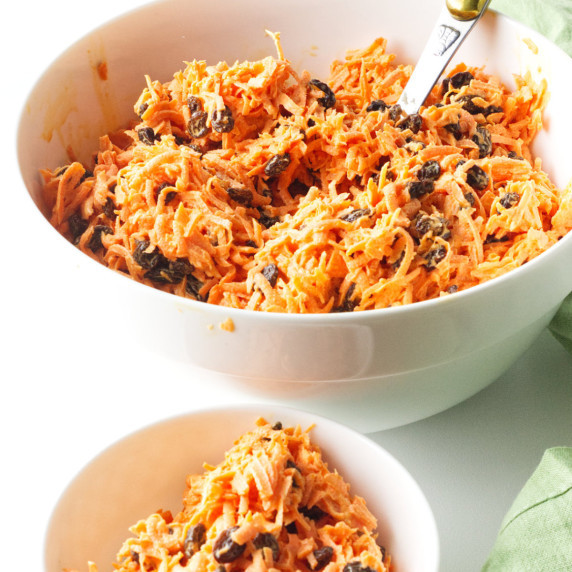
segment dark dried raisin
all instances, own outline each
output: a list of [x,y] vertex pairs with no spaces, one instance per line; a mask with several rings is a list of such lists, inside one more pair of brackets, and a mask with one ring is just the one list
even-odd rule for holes
[[265,175],[269,177],[273,177],[278,175],[287,169],[290,164],[291,159],[290,154],[286,152],[287,153],[277,154],[270,158],[266,164],[264,170]]
[[447,253],[447,249],[442,245],[438,245],[430,249],[426,254],[422,255],[426,262],[424,266],[429,270],[433,269],[446,257]]
[[384,111],[389,108],[389,105],[385,103],[386,102],[380,99],[377,99],[377,100],[370,101],[372,102],[366,107],[366,112],[380,111]]
[[371,214],[371,210],[368,208],[361,209],[356,209],[344,215],[340,216],[340,220],[351,223],[355,221],[364,216],[367,216]]
[[226,191],[230,198],[234,201],[240,204],[249,206],[252,202],[253,196],[250,190],[243,188],[229,187]]
[[453,88],[457,90],[466,85],[469,85],[474,78],[474,76],[470,72],[464,71],[466,72],[459,72],[450,77],[450,84]]
[[390,107],[389,114],[389,118],[394,122],[401,117],[403,111],[400,105],[399,104],[395,104]]
[[457,141],[463,137],[461,126],[459,122],[455,123],[452,123],[444,125],[444,129],[453,135]]
[[283,427],[282,422],[278,421],[272,426],[272,429],[278,431],[278,430],[282,430]]
[[279,217],[273,217],[267,214],[266,212],[261,209],[259,209],[260,216],[259,217],[259,223],[266,228],[269,228],[280,222],[280,221]]
[[466,177],[467,182],[473,189],[481,191],[487,188],[489,183],[489,177],[483,169],[477,165],[474,165],[467,170]]
[[74,240],[79,239],[83,233],[87,230],[89,224],[87,220],[83,219],[78,213],[73,213],[68,219],[68,223],[70,232]]
[[185,557],[190,558],[195,553],[199,551],[201,547],[206,541],[206,528],[204,524],[198,522],[198,524],[190,526],[185,537],[183,550]]
[[172,261],[161,255],[160,256],[159,260],[155,266],[145,273],[144,277],[158,283],[162,283],[177,284],[181,282],[185,276],[189,275],[194,269],[193,265],[185,258],[180,258]]
[[192,138],[201,138],[205,136],[209,131],[207,123],[208,116],[206,112],[202,111],[197,111],[192,114],[187,124],[187,128]]
[[409,193],[411,199],[418,199],[427,194],[430,194],[434,189],[434,182],[432,181],[422,180],[424,181],[412,181],[407,184],[407,189]]
[[492,114],[504,112],[503,108],[499,106],[494,105],[490,105],[486,107],[484,112],[485,116],[488,116]]
[[469,192],[464,194],[464,197],[471,207],[474,206],[475,202],[476,201],[475,196],[472,192]]
[[278,277],[278,268],[275,264],[271,263],[262,268],[261,274],[265,277],[272,287],[275,287]]
[[499,243],[505,242],[509,240],[509,237],[505,235],[498,237],[497,237],[493,235],[488,235],[485,239],[484,244]]
[[94,225],[93,232],[87,244],[88,248],[95,253],[103,247],[102,240],[102,234],[112,234],[113,230],[109,227],[104,225]]
[[449,221],[445,218],[435,215],[420,214],[416,217],[414,229],[419,238],[431,232],[433,236],[438,236],[444,239],[450,238],[451,234],[449,228]]
[[440,177],[441,173],[441,168],[439,162],[435,160],[430,160],[425,162],[417,172],[417,178],[420,180],[431,181],[435,181]]
[[314,521],[317,521],[328,515],[328,514],[316,505],[309,507],[306,506],[300,507],[299,512],[307,518]]
[[357,561],[352,561],[344,566],[343,572],[375,572],[375,570],[368,566],[364,566],[361,562]]
[[274,562],[278,561],[280,553],[279,545],[277,539],[270,533],[258,533],[254,539],[253,543],[256,549],[270,548],[272,552],[272,555]]
[[309,186],[297,179],[296,179],[289,185],[288,190],[291,196],[304,195],[308,194]]
[[519,160],[524,160],[524,158],[516,153],[515,151],[510,151],[508,154],[508,158]]
[[226,106],[222,109],[218,109],[214,111],[212,116],[211,121],[212,128],[216,131],[220,133],[227,133],[231,131],[234,127],[234,120],[232,112],[228,106]]
[[103,213],[110,219],[114,219],[116,215],[115,214],[115,204],[112,198],[111,197],[107,197],[105,203],[102,208]]
[[162,256],[154,246],[150,251],[149,249],[150,245],[150,241],[146,240],[136,240],[136,246],[133,252],[133,260],[144,269],[149,270],[158,265]]
[[324,96],[319,98],[318,97],[318,102],[326,109],[334,107],[336,103],[336,98],[334,93],[330,87],[325,83],[317,79],[313,79],[309,81],[309,85],[315,87],[323,92]]
[[520,194],[510,191],[512,192],[507,192],[503,194],[500,198],[499,202],[504,208],[508,209],[514,206],[519,202],[520,198]]
[[199,301],[206,301],[206,298],[201,295],[200,291],[204,285],[201,281],[196,278],[193,274],[188,274],[186,278],[185,291]]
[[492,142],[491,135],[488,129],[481,126],[477,126],[476,131],[471,140],[478,146],[479,152],[479,158],[483,158],[491,154],[492,150]]
[[354,311],[355,307],[361,302],[357,299],[354,299],[354,292],[356,287],[356,283],[351,283],[347,290],[341,305],[334,307],[332,310],[333,313],[350,312]]
[[142,127],[137,130],[137,134],[140,141],[148,145],[153,145],[155,141],[155,133],[152,127]]
[[462,104],[462,108],[472,115],[485,114],[486,108],[475,103],[473,100],[476,96],[472,96],[468,95],[470,96],[465,96],[461,97],[457,100]]
[[412,133],[417,134],[420,130],[422,126],[423,122],[421,115],[417,114],[409,115],[399,122],[397,126],[403,131],[408,129],[412,131]]
[[293,521],[284,526],[286,530],[289,534],[293,534],[297,535],[298,533],[296,525],[297,524]]
[[312,566],[309,567],[313,570],[320,570],[326,566],[331,560],[334,552],[332,547],[328,546],[323,547],[313,551],[313,555],[316,560],[316,564],[312,567]]
[[144,102],[138,107],[137,112],[138,116],[141,117],[149,107],[148,103]]
[[216,539],[213,546],[213,555],[217,562],[222,563],[229,563],[239,558],[245,550],[246,546],[245,544],[238,544],[232,540],[232,535],[238,528],[236,525],[223,531]]
[[187,99],[187,105],[189,109],[191,114],[192,114],[198,111],[202,111],[203,109],[203,105],[201,99],[193,95],[189,95]]

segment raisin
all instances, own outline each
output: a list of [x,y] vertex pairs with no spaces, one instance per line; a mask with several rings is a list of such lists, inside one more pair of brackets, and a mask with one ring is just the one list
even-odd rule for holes
[[473,189],[481,191],[487,188],[489,181],[489,177],[485,171],[477,165],[474,165],[467,170],[466,177],[467,182]]
[[351,283],[347,290],[343,301],[341,305],[333,308],[332,312],[336,313],[343,312],[352,312],[357,305],[359,305],[359,300],[352,300],[356,285],[355,283]]
[[371,211],[368,207],[363,209],[355,209],[349,213],[344,215],[340,216],[340,220],[351,223],[355,221],[364,216],[370,215]]
[[263,268],[261,272],[262,274],[267,280],[270,283],[271,287],[275,287],[278,277],[278,268],[275,264],[271,263]]
[[501,197],[499,201],[504,208],[508,209],[514,206],[518,203],[520,199],[520,195],[515,192],[505,192]]
[[497,237],[493,235],[488,235],[485,239],[484,244],[499,243],[505,242],[509,240],[509,237],[505,235],[500,237]]
[[485,116],[488,116],[492,114],[505,112],[501,106],[490,105],[486,107],[484,112]]
[[145,102],[141,104],[137,110],[137,114],[139,117],[143,117],[142,116],[148,108],[149,107],[148,103]]
[[435,181],[440,177],[441,173],[441,168],[439,163],[435,160],[430,160],[423,163],[423,164],[417,173],[417,178],[420,180],[431,181]]
[[488,129],[481,126],[477,126],[476,131],[471,140],[478,146],[479,152],[479,158],[483,158],[491,154],[492,150],[492,144],[491,135]]
[[160,255],[160,258],[157,264],[143,276],[155,282],[162,283],[177,284],[181,282],[185,276],[189,275],[194,269],[194,268],[186,258],[181,258],[171,261],[162,255]]
[[206,301],[204,297],[200,295],[200,291],[204,284],[193,275],[188,273],[186,280],[185,291],[199,301]]
[[446,289],[447,293],[452,294],[457,292],[458,290],[458,286],[456,285],[451,285]]
[[279,421],[277,421],[272,427],[272,429],[278,431],[278,430],[282,430],[283,426],[281,422]]
[[272,552],[272,557],[274,562],[278,561],[280,552],[279,545],[277,539],[270,533],[258,533],[253,541],[254,547],[257,549],[270,548]]
[[461,126],[459,122],[455,123],[452,123],[444,125],[444,129],[450,133],[454,136],[456,140],[458,140],[462,138],[462,131]]
[[465,71],[466,72],[459,72],[450,77],[450,84],[453,88],[457,90],[464,86],[469,85],[474,78],[473,74],[469,72]]
[[107,197],[106,201],[102,208],[103,213],[110,219],[114,219],[116,215],[115,214],[115,204],[112,198],[111,197]]
[[187,124],[187,128],[192,138],[201,138],[205,136],[208,132],[208,127],[207,122],[208,116],[206,112],[202,111],[197,111],[192,114]]
[[253,196],[250,190],[243,188],[229,187],[226,191],[230,198],[234,201],[240,204],[250,206]]
[[418,199],[427,194],[430,194],[434,189],[434,181],[422,180],[424,181],[412,181],[407,184],[407,189],[409,193],[411,199]]
[[326,546],[321,548],[320,548],[313,551],[313,555],[316,559],[316,563],[313,567],[311,566],[309,567],[313,570],[320,570],[326,566],[331,560],[334,552],[332,546]]
[[188,558],[192,557],[193,554],[199,551],[201,547],[206,541],[206,528],[204,524],[198,522],[198,524],[190,526],[184,541],[184,545],[183,549],[184,555]]
[[203,106],[202,102],[198,97],[191,95],[189,95],[187,99],[187,105],[191,113],[191,115],[196,112],[198,111],[202,111],[203,110]]
[[307,518],[314,521],[317,521],[328,515],[328,514],[316,505],[310,507],[304,506],[299,508],[299,512]]
[[155,247],[149,252],[150,241],[146,240],[136,240],[136,247],[133,252],[133,258],[136,263],[144,269],[149,270],[157,266],[161,258],[161,255]]
[[290,524],[289,522],[285,527],[286,531],[290,534],[296,534],[297,536],[298,532],[297,529],[296,524],[293,520]]
[[273,217],[269,215],[264,211],[261,209],[259,209],[260,216],[259,217],[259,223],[265,227],[265,228],[269,228],[280,222],[280,221],[279,217]]
[[474,206],[475,202],[475,195],[471,192],[469,192],[464,194],[464,197],[471,207]]
[[517,160],[524,160],[524,158],[516,153],[515,151],[510,151],[508,154],[508,158],[514,159]]
[[406,117],[400,122],[398,123],[397,127],[403,131],[410,129],[415,135],[419,132],[422,126],[423,121],[421,115],[417,114],[413,114]]
[[137,134],[140,141],[148,145],[153,145],[155,141],[155,133],[152,127],[142,127],[137,130]]
[[216,539],[213,546],[213,555],[217,562],[222,563],[229,563],[234,561],[240,557],[243,553],[245,551],[246,545],[237,543],[232,540],[232,535],[238,528],[236,525],[223,531]]
[[277,176],[287,169],[290,163],[291,159],[290,154],[286,152],[287,153],[278,154],[274,155],[266,164],[264,170],[265,175],[269,177]]
[[358,561],[352,561],[344,566],[343,572],[375,572],[375,570],[370,567],[362,565],[362,563]]
[[102,238],[102,234],[112,234],[113,230],[109,227],[104,225],[95,225],[93,229],[93,233],[88,242],[87,245],[94,253],[101,249],[103,246],[101,236]]
[[456,100],[462,103],[462,108],[468,112],[472,115],[484,114],[486,110],[485,108],[475,103],[473,100],[475,96],[468,95],[470,96],[464,96]]
[[336,98],[334,93],[330,87],[325,83],[317,79],[313,79],[309,81],[309,85],[315,87],[324,93],[323,97],[318,98],[318,102],[326,109],[334,107],[336,103]]
[[389,118],[394,122],[401,117],[403,111],[402,110],[401,106],[399,104],[395,104],[390,107],[389,114]]
[[139,553],[133,550],[130,550],[130,556],[133,562],[138,563],[140,562],[140,557]]
[[445,218],[434,215],[421,214],[416,217],[414,228],[418,236],[421,237],[431,232],[433,236],[439,236],[446,240],[446,239],[450,238],[451,234],[449,230],[449,221]]
[[79,239],[83,233],[87,230],[89,224],[87,220],[83,219],[78,213],[73,213],[68,219],[68,223],[70,232],[74,240]]
[[223,109],[214,111],[211,119],[211,123],[212,127],[216,132],[223,133],[227,133],[231,131],[234,127],[234,120],[232,112],[228,106],[225,106]]
[[447,249],[442,245],[438,245],[426,252],[423,256],[426,262],[424,266],[429,270],[433,269],[446,257],[447,253]]
[[310,187],[298,179],[296,179],[289,185],[288,190],[291,196],[302,195],[306,195]]
[[366,107],[366,112],[380,111],[384,111],[389,108],[389,105],[385,103],[386,102],[380,99],[377,99],[377,100],[370,101],[372,102]]

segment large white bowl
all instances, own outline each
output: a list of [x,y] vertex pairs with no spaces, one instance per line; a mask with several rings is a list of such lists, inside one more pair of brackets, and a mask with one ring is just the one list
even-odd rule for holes
[[384,545],[392,556],[396,572],[438,572],[439,542],[435,521],[431,509],[419,487],[403,466],[385,450],[366,437],[338,423],[325,418],[283,407],[245,406],[238,408],[221,408],[192,413],[160,422],[128,436],[104,451],[80,472],[63,493],[49,523],[45,541],[45,572],[59,572],[70,567],[84,572],[88,560],[95,561],[101,570],[108,570],[124,540],[129,537],[129,527],[159,509],[170,510],[175,515],[181,508],[186,474],[203,472],[203,463],[217,464],[223,460],[224,454],[241,434],[252,429],[257,418],[262,416],[271,423],[281,421],[284,426],[300,425],[303,430],[315,424],[310,434],[311,441],[319,445],[331,471],[335,468],[351,486],[350,493],[362,496],[378,521],[379,542]]
[[[140,337],[143,347],[240,380],[245,388],[261,398],[280,401],[333,416],[365,432],[388,428],[435,414],[471,396],[497,378],[523,353],[549,322],[563,299],[572,289],[572,235],[516,272],[448,297],[404,307],[357,313],[322,315],[278,315],[223,308],[175,297],[136,283],[96,264],[61,238],[58,245],[70,262],[84,268],[86,291],[113,296],[117,316],[133,336]],[[310,69],[315,76],[326,77],[331,60],[344,55],[346,49],[366,46],[377,36],[385,36],[400,62],[415,62],[442,5],[442,0],[352,0],[240,0],[167,0],[147,5],[94,31],[67,50],[41,77],[26,104],[19,131],[19,157],[24,181],[32,199],[41,209],[39,168],[56,166],[66,161],[66,146],[71,145],[80,158],[89,158],[99,135],[122,124],[133,115],[132,106],[144,85],[144,74],[165,82],[188,60],[205,58],[209,63],[259,58],[275,50],[264,29],[280,31],[286,56],[299,68]],[[572,176],[569,153],[572,116],[569,111],[569,95],[572,91],[572,60],[545,38],[495,13],[487,13],[455,59],[482,66],[512,85],[512,74],[528,71],[547,78],[552,96],[545,114],[546,128],[533,147],[543,159],[543,165],[557,184],[564,187]],[[39,222],[34,227],[41,237],[56,232],[31,208]],[[101,60],[108,64],[108,80],[100,80],[95,69]],[[230,333],[217,326],[231,317],[236,329]]]

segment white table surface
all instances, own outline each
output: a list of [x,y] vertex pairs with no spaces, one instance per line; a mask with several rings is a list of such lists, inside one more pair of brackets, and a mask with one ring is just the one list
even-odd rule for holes
[[[43,536],[50,513],[65,485],[88,460],[118,438],[154,420],[210,405],[243,402],[247,399],[234,387],[209,382],[204,375],[154,355],[145,356],[139,368],[133,372],[124,356],[141,353],[126,339],[116,340],[122,352],[112,353],[104,342],[112,319],[106,302],[95,301],[88,309],[76,287],[81,282],[75,269],[55,264],[47,244],[37,244],[19,214],[29,209],[16,162],[15,142],[18,117],[28,92],[44,68],[71,43],[99,24],[141,3],[135,0],[87,2],[52,0],[44,3],[12,2],[9,16],[5,13],[0,39],[2,50],[2,148],[1,283],[1,437],[2,448],[0,541],[3,570],[43,571]],[[440,532],[443,572],[479,571],[493,543],[503,516],[548,446],[572,445],[572,357],[545,331],[534,345],[505,375],[475,397],[441,414],[401,428],[375,433],[370,436],[404,463],[422,487],[434,511]]]

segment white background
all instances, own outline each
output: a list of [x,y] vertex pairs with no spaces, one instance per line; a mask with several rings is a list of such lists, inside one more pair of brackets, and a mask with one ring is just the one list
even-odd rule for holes
[[[50,241],[39,243],[27,226],[30,203],[25,198],[17,164],[15,146],[18,117],[31,87],[48,64],[73,42],[99,24],[142,2],[101,0],[96,3],[59,0],[39,3],[11,2],[10,14],[4,13],[2,31],[2,124],[0,240],[1,343],[0,376],[2,384],[0,431],[2,448],[0,541],[3,570],[43,571],[43,535],[51,511],[65,485],[89,459],[121,436],[155,420],[208,405],[246,401],[237,388],[154,355],[142,355],[114,322],[113,301],[103,296],[86,304],[81,292],[81,275],[55,260]],[[475,397],[448,411],[421,422],[370,435],[408,468],[424,491],[434,511],[441,538],[443,572],[479,571],[493,543],[503,516],[548,446],[572,445],[572,357],[545,331],[534,345],[503,377]]]

